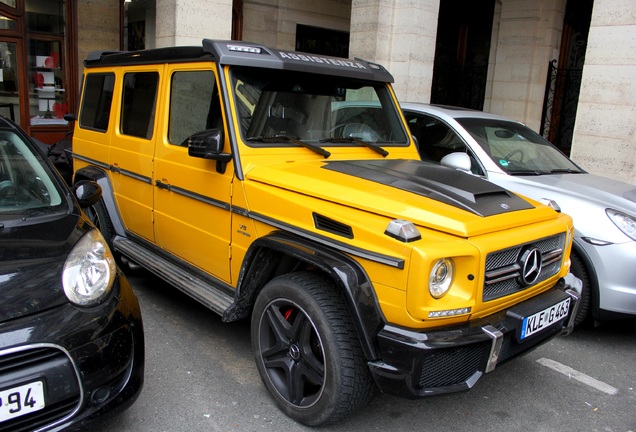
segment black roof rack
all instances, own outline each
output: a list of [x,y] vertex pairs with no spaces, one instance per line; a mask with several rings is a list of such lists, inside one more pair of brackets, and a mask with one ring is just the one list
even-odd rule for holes
[[360,59],[348,59],[315,54],[275,49],[269,48],[258,44],[240,41],[228,41],[204,39],[201,47],[187,46],[170,47],[136,51],[97,51],[90,53],[84,63],[85,67],[136,65],[140,64],[169,63],[192,61],[214,61],[222,65],[229,65],[294,71],[338,76],[382,82],[394,82],[392,75],[381,65]]

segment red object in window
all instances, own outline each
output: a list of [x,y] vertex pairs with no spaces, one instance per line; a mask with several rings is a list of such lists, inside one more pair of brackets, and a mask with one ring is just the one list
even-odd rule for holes
[[[59,67],[59,54],[56,52],[52,52],[49,57],[45,60],[45,63],[47,67],[55,68]],[[51,60],[51,66],[47,63],[50,58]]]
[[44,78],[43,74],[37,72],[33,74],[33,78],[35,83],[38,88],[43,88],[44,82]]
[[64,114],[68,113],[68,108],[66,103],[54,103],[52,107],[53,112],[57,118],[63,118]]
[[45,61],[44,62],[44,66],[48,68],[54,68],[54,61],[52,57],[46,57]]

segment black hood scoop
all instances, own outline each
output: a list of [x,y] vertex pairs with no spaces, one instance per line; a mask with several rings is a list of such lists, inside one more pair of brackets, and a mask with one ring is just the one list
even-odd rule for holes
[[478,177],[442,166],[415,160],[362,160],[360,161],[337,161],[329,162],[322,168],[375,182],[432,199],[473,213],[482,217],[535,208],[530,203],[507,190]]

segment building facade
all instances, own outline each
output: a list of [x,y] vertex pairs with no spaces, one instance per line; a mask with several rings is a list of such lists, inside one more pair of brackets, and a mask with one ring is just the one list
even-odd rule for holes
[[[0,55],[16,38],[20,79],[15,81],[18,90],[12,88],[5,68],[4,92],[0,92],[0,112],[7,113],[6,104],[13,104],[15,118],[33,133],[50,140],[69,128],[59,116],[63,111],[76,112],[76,100],[83,60],[91,50],[143,49],[176,45],[199,45],[202,38],[239,39],[281,48],[366,59],[384,64],[395,77],[395,90],[400,100],[455,104],[513,117],[541,132],[588,171],[636,184],[636,3],[630,0],[191,0],[0,0]],[[47,65],[36,62],[48,62],[65,71],[54,70],[53,83]],[[15,27],[1,25],[7,18],[18,22]]]

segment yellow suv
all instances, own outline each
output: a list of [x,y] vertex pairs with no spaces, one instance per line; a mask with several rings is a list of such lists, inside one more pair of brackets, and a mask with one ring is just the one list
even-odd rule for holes
[[80,107],[73,139],[74,182],[87,179],[100,183],[104,196],[90,213],[117,253],[158,275],[229,321],[251,318],[251,340],[257,367],[264,384],[280,408],[294,420],[313,426],[338,421],[369,400],[374,389],[404,397],[417,397],[470,389],[482,375],[509,359],[571,329],[581,282],[569,275],[569,257],[573,232],[571,217],[470,175],[421,161],[391,86],[392,76],[378,63],[285,51],[241,42],[203,40],[202,47],[176,47],[134,52],[95,52],[86,59]]

